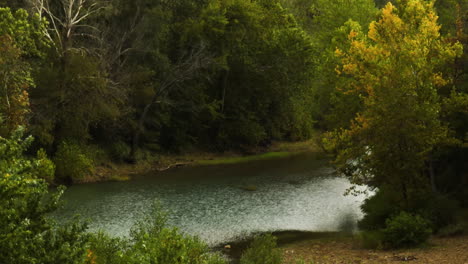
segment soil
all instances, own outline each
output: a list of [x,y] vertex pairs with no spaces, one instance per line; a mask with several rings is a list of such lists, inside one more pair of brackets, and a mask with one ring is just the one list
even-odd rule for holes
[[468,264],[468,235],[442,238],[438,237],[431,238],[428,244],[421,248],[398,250],[368,250],[361,248],[358,240],[354,237],[323,239],[317,239],[302,241],[286,245],[282,247],[284,255],[284,264],[296,264],[296,259],[303,259],[307,264],[311,263],[316,264],[361,264],[400,263],[405,262],[417,264],[428,264],[432,263],[436,264]]

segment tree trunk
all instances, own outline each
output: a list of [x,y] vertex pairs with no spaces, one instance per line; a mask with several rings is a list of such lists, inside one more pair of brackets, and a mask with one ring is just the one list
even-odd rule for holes
[[228,81],[229,71],[227,70],[225,70],[222,77],[222,84],[221,82],[222,90],[222,98],[221,113],[224,113],[225,105],[225,100],[227,87]]
[[433,162],[432,160],[430,161],[429,162],[429,173],[431,185],[432,190],[434,193],[438,193],[438,191],[436,181],[434,169]]
[[144,128],[144,124],[146,120],[148,114],[151,107],[154,103],[154,101],[152,101],[152,102],[146,105],[142,114],[139,119],[138,125],[136,130],[135,131],[133,136],[130,157],[131,162],[136,162],[136,151],[138,147],[141,134],[143,132]]

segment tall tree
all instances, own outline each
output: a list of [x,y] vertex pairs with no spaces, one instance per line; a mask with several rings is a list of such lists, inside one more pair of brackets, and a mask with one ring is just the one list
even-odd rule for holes
[[90,138],[90,130],[103,120],[114,120],[120,115],[120,106],[125,99],[125,95],[109,81],[108,75],[99,55],[100,31],[92,22],[92,18],[103,10],[104,5],[103,1],[87,0],[31,0],[35,12],[48,21],[49,26],[46,34],[54,44],[52,49],[48,52],[48,62],[34,72],[39,87],[32,96],[34,105],[33,133],[41,143],[57,145],[63,140],[71,139],[79,141],[84,141]]
[[363,101],[363,110],[357,114],[349,128],[329,133],[325,141],[330,149],[336,151],[337,156],[335,163],[340,171],[350,177],[353,183],[379,187],[386,186],[401,194],[401,199],[404,204],[410,201],[414,190],[423,190],[430,187],[430,181],[427,164],[436,146],[448,140],[447,126],[440,121],[441,100],[437,90],[451,81],[440,73],[444,66],[453,63],[455,58],[463,51],[459,43],[452,44],[442,39],[439,32],[440,28],[431,2],[416,0],[399,1],[398,9],[389,2],[382,10],[379,20],[371,23],[367,34],[353,30],[349,33],[350,50],[337,50],[336,54],[341,58],[341,63],[337,69],[340,74],[350,76],[349,82],[342,92],[359,94]]
[[30,17],[25,10],[20,10],[13,12],[8,8],[0,8],[0,119],[4,118],[0,131],[0,135],[7,135],[19,126],[26,126],[30,111],[29,98],[29,87],[35,86],[30,73],[30,62],[34,59],[42,56],[41,48],[44,48],[47,44],[45,37],[42,34],[44,27],[43,23],[36,17]]

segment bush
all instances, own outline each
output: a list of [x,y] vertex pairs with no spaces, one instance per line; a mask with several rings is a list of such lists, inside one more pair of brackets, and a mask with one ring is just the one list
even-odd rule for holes
[[413,215],[405,212],[401,212],[400,214],[394,217],[387,219],[385,229],[383,229],[384,241],[385,245],[392,248],[396,248],[416,246],[421,244],[426,241],[430,236],[432,232],[430,227],[431,223],[418,215]]
[[55,168],[55,164],[49,159],[47,157],[45,150],[41,149],[37,152],[36,169],[36,170],[38,177],[39,177],[46,180],[49,184],[54,182]]
[[426,203],[424,211],[424,215],[431,221],[433,230],[437,232],[440,229],[453,224],[456,222],[456,215],[460,208],[459,203],[446,197],[447,196],[438,195],[431,198],[426,199]]
[[452,224],[444,227],[438,230],[437,235],[437,236],[442,237],[447,237],[456,236],[464,234],[467,227],[462,224],[458,223],[456,224]]
[[109,150],[111,157],[114,161],[121,162],[122,162],[128,159],[130,155],[131,150],[129,146],[125,143],[122,141],[117,141],[111,145]]
[[87,260],[86,264],[125,264],[123,258],[123,251],[127,248],[127,244],[125,240],[117,238],[113,238],[101,232],[99,232],[90,235],[89,249],[87,253]]
[[380,231],[365,231],[361,233],[360,234],[360,239],[362,247],[368,249],[382,249],[383,247],[384,234]]
[[57,204],[63,192],[63,187],[56,192],[49,193],[48,184],[38,176],[47,178],[53,171],[53,167],[43,151],[39,152],[37,158],[29,159],[23,154],[31,144],[32,136],[22,141],[22,129],[13,133],[11,139],[0,138],[0,253],[0,263],[19,264],[39,263],[44,264],[62,263],[67,264],[83,263],[85,256],[85,246],[88,236],[84,233],[85,225],[77,223],[58,226],[47,217],[57,208]]
[[240,260],[240,264],[278,264],[282,263],[282,255],[281,250],[277,249],[276,237],[275,237],[270,234],[259,236],[254,239],[250,246],[243,254]]
[[55,155],[54,161],[56,165],[56,179],[67,182],[73,182],[73,183],[82,181],[84,177],[88,174],[92,173],[94,168],[93,161],[87,156],[83,150],[78,144],[64,141],[59,146]]
[[88,255],[88,264],[148,264],[153,263],[176,264],[226,264],[226,260],[219,255],[210,253],[207,245],[195,237],[187,236],[182,234],[175,228],[170,228],[166,226],[166,216],[161,211],[158,206],[155,206],[150,214],[142,221],[137,224],[132,231],[130,240],[123,240],[110,238],[102,234],[95,235],[91,242],[91,246]]
[[367,230],[379,230],[385,227],[385,222],[388,218],[402,210],[399,204],[399,195],[390,188],[382,187],[376,191],[376,194],[371,197],[366,199],[361,207],[362,210],[365,215],[363,219],[359,221],[358,225],[360,229]]

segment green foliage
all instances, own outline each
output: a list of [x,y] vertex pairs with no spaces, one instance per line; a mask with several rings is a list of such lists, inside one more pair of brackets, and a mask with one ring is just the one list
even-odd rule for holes
[[128,246],[127,241],[123,240],[119,238],[113,238],[101,232],[90,234],[89,249],[87,256],[87,260],[86,264],[125,264],[123,255],[124,256],[125,250]]
[[0,8],[0,114],[4,119],[0,124],[0,136],[7,136],[19,126],[25,126],[30,112],[29,96],[28,91],[30,87],[34,85],[30,72],[31,70],[30,63],[34,57],[40,57],[42,54],[41,49],[47,46],[47,41],[43,33],[45,23],[36,17],[29,17],[27,11],[20,9],[13,13],[9,8]]
[[66,60],[52,55],[48,58],[51,62],[36,72],[37,87],[32,95],[33,99],[44,103],[39,105],[38,112],[47,113],[47,119],[43,116],[36,116],[32,121],[32,131],[43,144],[51,145],[53,142],[56,146],[62,140],[86,141],[90,136],[90,130],[98,127],[98,123],[116,119],[120,113],[120,91],[113,90],[100,66],[99,61],[90,56],[69,52]]
[[459,223],[455,224],[448,225],[442,228],[437,231],[437,236],[442,237],[449,237],[461,235],[466,233],[468,229],[467,230],[467,226]]
[[457,43],[447,43],[440,37],[439,26],[431,3],[413,0],[401,2],[398,9],[389,3],[381,12],[379,20],[371,23],[366,37],[360,30],[352,29],[348,36],[350,49],[336,51],[337,56],[342,60],[337,70],[347,81],[340,91],[344,94],[353,94],[362,99],[362,109],[346,129],[339,129],[329,133],[325,140],[328,149],[335,151],[336,155],[335,163],[340,171],[346,175],[356,184],[365,184],[375,187],[389,186],[395,190],[395,194],[400,195],[401,205],[408,210],[419,191],[423,192],[430,187],[428,165],[437,146],[444,144],[449,140],[448,128],[441,120],[441,99],[437,92],[450,81],[438,70],[453,63],[455,58],[461,54],[461,45]]
[[37,151],[37,157],[36,164],[37,162],[36,169],[37,175],[41,178],[45,179],[48,183],[52,183],[54,182],[55,172],[55,165],[51,160],[47,158],[47,155],[44,149],[41,149]]
[[384,236],[383,240],[386,246],[393,248],[410,247],[419,245],[425,242],[430,236],[432,232],[429,221],[425,219],[418,215],[415,215],[404,212],[401,212],[400,214],[386,220],[386,227],[382,231]]
[[110,146],[109,149],[110,154],[113,160],[120,162],[124,161],[129,158],[130,154],[130,148],[125,142],[121,141],[117,141]]
[[8,8],[0,8],[0,36],[9,36],[14,42],[16,47],[21,51],[21,55],[28,56],[44,56],[44,49],[49,46],[49,42],[44,35],[45,28],[47,24],[45,21],[41,21],[37,15],[30,16],[26,10],[20,9],[13,12]]
[[363,231],[359,233],[359,237],[362,247],[368,249],[383,249],[384,245],[383,246],[384,235],[382,231],[380,230],[376,230],[372,231]]
[[364,214],[364,218],[360,220],[358,224],[360,229],[367,230],[378,230],[384,228],[386,219],[397,213],[402,210],[402,201],[398,192],[387,187],[383,187],[376,191],[376,194],[366,199],[362,205],[361,208]]
[[55,154],[54,161],[56,165],[56,176],[57,180],[61,181],[70,182],[78,182],[82,181],[84,177],[92,172],[94,168],[93,160],[90,159],[79,144],[72,142],[63,141],[58,147],[57,151]]
[[281,250],[277,248],[276,238],[270,234],[259,236],[252,241],[249,248],[242,254],[240,261],[241,264],[266,264],[264,263],[273,264],[278,264],[282,263],[282,255]]
[[103,234],[95,234],[91,241],[90,252],[88,256],[89,263],[104,264],[116,264],[120,263],[133,264],[168,263],[189,264],[225,264],[226,262],[220,255],[210,253],[208,247],[197,238],[181,234],[177,229],[166,226],[166,218],[165,214],[161,212],[159,206],[155,206],[150,214],[143,220],[138,223],[131,232],[131,239],[127,241],[125,240],[110,238]]
[[84,263],[86,235],[83,233],[86,226],[76,223],[58,227],[46,216],[55,210],[60,197],[65,189],[61,188],[56,192],[49,193],[47,183],[38,177],[50,179],[54,170],[50,162],[45,156],[44,152],[40,151],[37,158],[28,159],[23,154],[32,142],[32,136],[22,140],[23,130],[21,129],[13,132],[10,139],[0,138],[0,197],[0,220],[1,224],[0,229],[0,263],[22,264],[37,263]]
[[461,209],[458,202],[445,196],[439,195],[431,195],[433,196],[423,200],[422,211],[421,215],[424,215],[426,219],[430,220],[432,224],[432,229],[436,232],[440,229],[445,227],[456,223],[456,215]]

